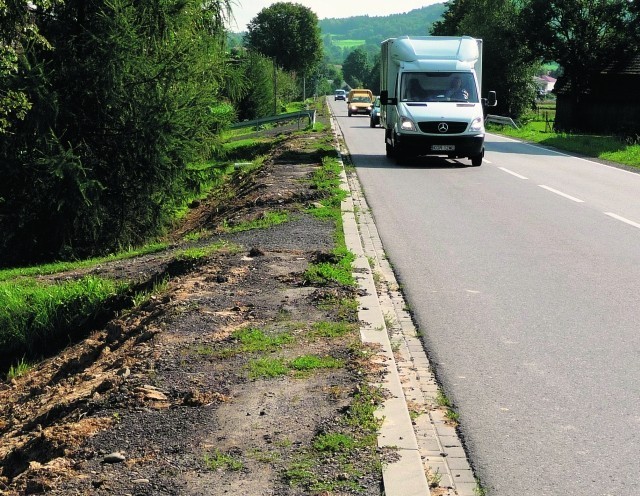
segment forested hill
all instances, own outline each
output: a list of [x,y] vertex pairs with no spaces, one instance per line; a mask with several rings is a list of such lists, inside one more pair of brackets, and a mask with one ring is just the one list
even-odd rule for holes
[[323,36],[330,35],[337,38],[365,40],[366,44],[377,43],[387,38],[405,35],[429,35],[429,29],[434,22],[440,19],[445,10],[445,3],[439,3],[401,14],[394,14],[387,16],[375,16],[375,13],[355,17],[322,19],[318,22]]
[[418,36],[429,35],[432,24],[441,18],[445,10],[445,3],[439,3],[404,13],[385,16],[375,16],[375,13],[347,18],[332,18],[319,20],[319,24],[322,34],[326,56],[331,63],[342,64],[345,58],[355,47],[364,45],[365,52],[373,53],[379,51],[380,42],[388,38],[406,35]]

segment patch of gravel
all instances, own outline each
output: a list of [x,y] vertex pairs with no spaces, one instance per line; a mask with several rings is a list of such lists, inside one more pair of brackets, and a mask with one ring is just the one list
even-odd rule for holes
[[[252,496],[383,494],[375,449],[324,453],[310,458],[317,435],[343,429],[341,421],[366,377],[354,347],[360,343],[355,309],[345,310],[335,303],[353,295],[353,289],[335,286],[311,287],[302,284],[304,269],[322,253],[329,253],[334,247],[333,225],[301,211],[319,198],[319,192],[310,188],[307,180],[321,161],[310,152],[301,153],[309,141],[305,135],[290,135],[256,176],[236,178],[242,192],[222,209],[215,199],[197,206],[174,239],[176,245],[166,252],[104,265],[92,272],[145,282],[171,274],[163,292],[139,306],[121,313],[86,337],[47,358],[22,377],[0,383],[0,494],[183,495],[218,494]],[[257,360],[276,359],[286,362],[304,355],[332,357],[345,363],[343,367],[288,374],[276,378],[253,377],[250,372]],[[240,252],[227,248],[208,256],[205,262],[170,271],[174,251],[187,245],[179,237],[198,230],[209,231],[211,236],[189,244],[211,243],[221,236],[240,246]],[[215,231],[221,219],[252,220],[273,209],[293,212],[289,222],[270,228],[223,235]],[[243,352],[236,330],[252,327],[271,337],[289,336],[284,345]],[[352,331],[331,339],[312,334],[313,325],[319,321],[353,323]],[[79,277],[83,270],[55,276],[55,278]],[[303,157],[304,161],[292,163],[282,157]],[[224,459],[235,463],[213,464]]]

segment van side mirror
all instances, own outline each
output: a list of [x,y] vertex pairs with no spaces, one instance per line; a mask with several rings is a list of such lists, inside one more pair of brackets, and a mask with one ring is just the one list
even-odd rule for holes
[[496,92],[494,91],[489,91],[488,94],[487,104],[486,105],[490,107],[495,107],[497,104],[497,99]]
[[396,105],[397,103],[397,99],[395,98],[389,98],[388,94],[388,90],[382,90],[380,93],[380,104],[383,105]]

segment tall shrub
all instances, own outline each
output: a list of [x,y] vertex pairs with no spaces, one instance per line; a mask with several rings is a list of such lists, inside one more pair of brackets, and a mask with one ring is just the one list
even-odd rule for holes
[[64,4],[35,12],[40,31],[54,48],[48,51],[35,46],[23,54],[18,76],[33,105],[25,119],[16,126],[15,132],[0,144],[0,173],[8,180],[0,184],[0,260],[5,264],[97,254],[136,244],[161,231],[172,210],[184,193],[184,180],[187,163],[208,158],[216,148],[218,131],[232,118],[230,107],[222,105],[218,96],[224,80],[223,21],[228,2],[189,0],[67,0]]

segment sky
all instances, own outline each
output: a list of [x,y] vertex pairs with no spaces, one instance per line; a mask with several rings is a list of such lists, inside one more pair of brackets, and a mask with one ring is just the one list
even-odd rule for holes
[[[340,18],[364,15],[375,16],[385,16],[397,13],[405,13],[411,10],[438,3],[444,3],[445,0],[280,0],[303,5],[311,9],[320,19],[329,18]],[[272,0],[232,0],[232,10],[236,21],[231,23],[229,29],[234,32],[246,31],[246,25],[264,8],[276,2]]]

